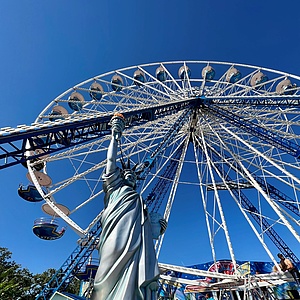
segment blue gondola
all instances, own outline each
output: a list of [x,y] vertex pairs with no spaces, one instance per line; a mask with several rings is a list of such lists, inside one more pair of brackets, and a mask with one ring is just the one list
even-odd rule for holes
[[112,78],[111,82],[111,86],[114,91],[118,92],[122,90],[123,82],[122,78],[118,75],[114,75]]
[[282,95],[293,95],[296,91],[297,86],[294,83],[293,85],[289,79],[284,79],[277,85],[276,90],[277,94]]
[[235,68],[231,68],[227,73],[226,80],[228,81],[226,82],[235,83],[241,79],[242,77],[242,75],[240,71]]
[[33,228],[33,233],[40,238],[46,240],[55,240],[60,238],[64,235],[65,231],[65,228],[63,228],[59,231],[57,231],[58,227],[58,222],[52,219],[42,218],[38,218],[40,219],[35,220]]
[[59,105],[55,105],[52,109],[52,111],[49,115],[49,119],[50,121],[54,121],[59,119],[63,119],[65,116],[66,115],[68,114],[67,110],[63,107]]
[[34,185],[28,185],[26,186],[20,185],[18,189],[18,194],[19,196],[27,201],[32,202],[39,202],[43,200],[43,198],[38,191]]
[[84,98],[80,93],[76,92],[75,92],[70,95],[68,100],[68,104],[71,109],[75,111],[80,111],[82,109],[84,102]]
[[[45,166],[44,162],[41,161],[41,162],[34,165],[33,168],[37,171],[41,171],[44,167]],[[40,159],[39,158],[35,158],[31,160],[30,159],[30,163],[34,163],[40,161]],[[26,162],[22,162],[21,165],[26,168],[28,168],[27,166],[27,162],[25,161]]]
[[191,71],[187,66],[183,66],[179,69],[178,74],[181,80],[185,80],[191,77]]
[[62,114],[59,112],[52,111],[49,115],[49,119],[50,121],[54,121],[59,119],[63,119]]
[[100,100],[102,97],[103,92],[103,88],[99,83],[95,82],[90,86],[90,95],[92,98],[92,99],[96,100]]
[[141,86],[144,82],[145,84],[145,77],[144,73],[140,70],[136,70],[134,73],[134,82],[137,86]]
[[264,83],[268,81],[268,77],[263,73],[259,71],[260,72],[255,73],[251,79],[250,83],[252,87],[254,87],[256,89],[262,88],[264,85]]
[[202,78],[208,81],[211,80],[213,80],[215,75],[215,70],[210,66],[206,66],[206,67],[202,69]]
[[167,76],[166,77],[166,72],[164,68],[162,67],[160,67],[156,69],[156,78],[160,81],[162,82],[165,81]]

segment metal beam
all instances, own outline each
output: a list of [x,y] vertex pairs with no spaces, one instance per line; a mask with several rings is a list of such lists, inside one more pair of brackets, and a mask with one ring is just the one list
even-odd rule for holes
[[297,144],[259,125],[246,119],[243,117],[233,113],[232,110],[228,110],[223,107],[221,108],[213,105],[202,107],[207,112],[213,114],[213,115],[222,119],[229,123],[234,125],[243,130],[259,138],[263,141],[267,141],[268,143],[285,152],[297,158],[300,158],[300,146]]
[[[59,119],[52,122],[48,122],[29,126],[23,125],[22,128],[4,128],[0,129],[0,169],[6,168],[20,163],[24,163],[27,160],[31,160],[43,155],[52,153],[93,140],[105,135],[110,134],[110,125],[109,123],[114,112],[105,114],[99,113],[88,116],[72,115],[65,119]],[[196,105],[198,99],[190,98],[191,99],[182,100],[164,104],[149,106],[141,109],[118,111],[123,114],[126,120],[126,126],[130,127],[138,124],[147,122],[175,113],[184,109],[190,108]],[[37,149],[41,149],[45,152],[38,154],[33,154],[27,158],[24,151],[33,151]]]
[[235,96],[229,95],[228,96],[224,95],[225,96],[210,96],[204,97],[205,96],[200,97],[207,100],[206,101],[212,104],[218,104],[218,106],[234,105],[237,106],[256,106],[273,107],[277,107],[279,106],[284,107],[288,106],[291,107],[296,106],[294,107],[299,107],[300,103],[300,99],[299,95],[271,95],[273,96],[267,95],[239,95]]

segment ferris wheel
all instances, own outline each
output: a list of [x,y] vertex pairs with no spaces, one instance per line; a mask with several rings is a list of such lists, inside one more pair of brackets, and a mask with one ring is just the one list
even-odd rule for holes
[[[26,148],[27,157],[36,157],[27,161],[29,186],[20,189],[33,201],[42,201],[42,210],[56,229],[59,224],[55,223],[60,218],[81,237],[88,235],[99,222],[103,206],[102,176],[106,161],[106,154],[109,143],[110,119],[116,111],[125,115],[126,125],[118,155],[119,159],[129,160],[132,165],[136,164],[140,174],[138,188],[150,212],[162,215],[169,221],[172,217],[172,208],[176,202],[185,202],[188,207],[190,197],[197,201],[197,206],[191,208],[203,222],[203,247],[209,247],[213,262],[227,255],[235,266],[240,253],[239,248],[242,240],[254,237],[261,250],[275,263],[277,251],[299,263],[300,167],[300,126],[300,77],[266,68],[234,63],[211,61],[173,61],[139,65],[116,70],[96,76],[72,87],[50,102],[40,114],[32,125],[43,129],[43,133],[28,141]],[[35,224],[36,234],[42,238],[51,239],[62,237],[65,231],[44,231],[46,219],[38,219]],[[163,248],[163,236],[156,241],[157,253]],[[170,225],[165,234],[174,229]],[[240,235],[237,241],[237,227]]]

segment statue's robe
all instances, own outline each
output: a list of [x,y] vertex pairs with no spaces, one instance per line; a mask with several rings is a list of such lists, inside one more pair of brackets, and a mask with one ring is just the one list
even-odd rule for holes
[[139,194],[132,188],[126,185],[120,175],[120,168],[110,174],[104,175],[105,207],[101,220],[102,226],[102,232],[100,237],[99,248],[100,264],[95,279],[92,300],[152,300],[156,299],[157,280],[159,273],[156,256],[154,248],[150,223],[147,211]]

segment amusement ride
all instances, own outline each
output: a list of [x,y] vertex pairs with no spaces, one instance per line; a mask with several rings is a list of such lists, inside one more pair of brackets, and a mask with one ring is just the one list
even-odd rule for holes
[[[29,202],[40,202],[44,217],[34,220],[33,233],[41,239],[52,240],[63,238],[67,228],[78,233],[78,245],[36,299],[47,299],[56,292],[63,291],[75,276],[87,282],[83,296],[87,298],[92,288],[92,280],[98,264],[91,262],[101,233],[101,217],[103,206],[102,178],[110,136],[110,119],[117,112],[124,116],[126,125],[119,148],[118,159],[134,164],[139,174],[137,188],[152,215],[162,216],[167,222],[172,216],[172,208],[175,203],[185,201],[188,206],[191,196],[199,204],[192,208],[204,225],[198,233],[205,235],[203,245],[210,248],[213,268],[207,269],[160,263],[161,275],[161,289],[174,291],[180,287],[190,287],[190,292],[216,291],[225,290],[231,294],[239,288],[253,296],[258,283],[254,287],[239,260],[241,242],[236,239],[238,227],[241,241],[250,235],[274,266],[278,266],[276,254],[280,252],[295,264],[299,264],[300,168],[300,77],[280,71],[244,64],[213,61],[173,61],[138,65],[124,68],[98,75],[68,89],[48,104],[32,124],[0,128],[0,170],[21,163],[24,167],[24,178],[29,182],[19,186],[18,192],[21,197]],[[288,274],[258,274],[268,287],[292,281]],[[163,239],[173,229],[169,225],[165,233],[154,240],[157,257],[164,246]],[[218,264],[226,255],[231,267],[225,272],[221,272]],[[251,244],[248,248],[249,255],[252,250]]]

